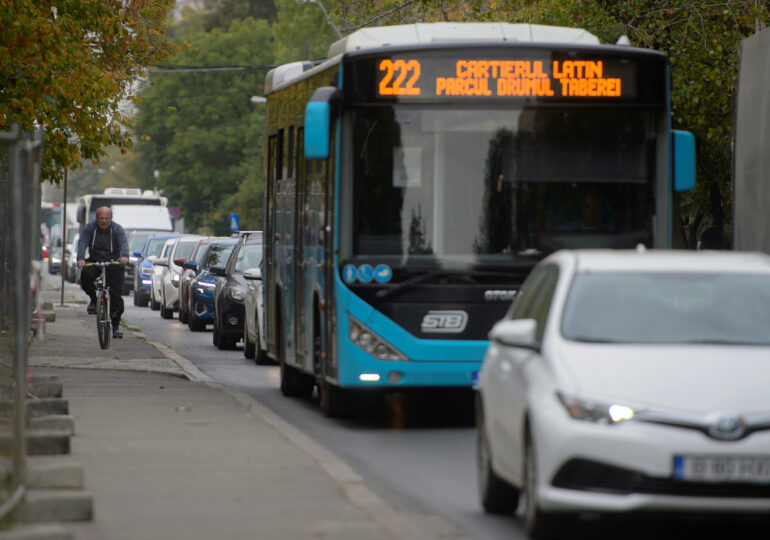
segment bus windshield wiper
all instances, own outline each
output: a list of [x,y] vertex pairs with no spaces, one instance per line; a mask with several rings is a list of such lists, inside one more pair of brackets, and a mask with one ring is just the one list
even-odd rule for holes
[[402,282],[394,285],[389,288],[381,290],[376,293],[376,297],[379,299],[383,299],[393,295],[400,291],[410,288],[435,276],[446,272],[446,270],[432,270],[422,274],[420,274]]

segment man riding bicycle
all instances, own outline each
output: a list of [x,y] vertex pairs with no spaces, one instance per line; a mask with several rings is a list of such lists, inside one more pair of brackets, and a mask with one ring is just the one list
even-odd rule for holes
[[124,336],[119,330],[119,326],[124,307],[122,294],[125,271],[123,267],[128,261],[129,250],[126,235],[123,228],[118,224],[112,221],[112,210],[107,206],[96,209],[96,219],[85,226],[79,238],[77,249],[77,266],[82,269],[80,281],[82,290],[90,297],[90,303],[86,309],[89,314],[96,314],[96,292],[94,282],[101,272],[99,268],[94,266],[86,266],[85,252],[87,247],[89,251],[88,262],[104,262],[118,260],[122,265],[108,266],[106,270],[107,282],[111,299],[111,314],[113,334],[113,339],[120,339]]

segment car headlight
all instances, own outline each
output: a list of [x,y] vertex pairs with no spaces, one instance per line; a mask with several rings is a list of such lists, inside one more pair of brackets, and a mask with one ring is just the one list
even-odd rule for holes
[[245,292],[239,288],[234,286],[230,286],[228,290],[229,296],[234,300],[241,302],[245,299]]
[[205,294],[211,291],[216,288],[216,283],[205,282],[197,282],[196,289],[199,294]]
[[142,267],[140,270],[140,274],[143,276],[150,276],[151,274],[151,268],[147,267]]
[[174,274],[171,278],[171,282],[174,287],[178,287],[179,281],[179,274]]
[[397,361],[407,361],[406,357],[394,348],[364,325],[349,315],[349,338],[355,345],[380,360]]
[[557,396],[560,402],[565,408],[570,417],[574,419],[590,421],[609,424],[611,425],[626,421],[632,420],[635,415],[634,409],[626,405],[614,403],[607,403],[584,399],[562,393],[557,391]]

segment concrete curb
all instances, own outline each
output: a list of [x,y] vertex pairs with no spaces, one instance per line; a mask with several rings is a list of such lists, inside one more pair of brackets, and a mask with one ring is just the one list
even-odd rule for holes
[[32,525],[16,527],[10,530],[0,532],[0,540],[74,540],[73,532],[61,525]]
[[201,371],[189,361],[163,344],[151,343],[170,359],[177,363],[191,381],[204,383],[212,389],[222,391],[229,395],[249,412],[276,430],[300,450],[312,458],[338,487],[351,504],[359,508],[389,536],[396,539],[414,539],[458,537],[459,531],[455,526],[439,516],[421,516],[405,514],[394,509],[367,487],[362,477],[343,461],[248,394],[222,385]]

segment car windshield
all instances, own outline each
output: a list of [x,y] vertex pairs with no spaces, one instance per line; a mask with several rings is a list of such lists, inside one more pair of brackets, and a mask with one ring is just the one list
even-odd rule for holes
[[134,251],[141,250],[144,246],[149,236],[148,234],[135,234],[130,237],[129,242],[129,253],[133,253]]
[[180,242],[175,251],[174,258],[189,258],[192,253],[198,242],[197,240],[190,242]]
[[234,247],[234,244],[212,244],[207,251],[201,268],[209,268],[213,266],[224,266],[226,263]]
[[148,247],[146,256],[160,256],[162,250],[168,238],[154,238],[150,239]]
[[562,321],[562,333],[565,338],[578,341],[632,343],[713,343],[770,345],[770,276],[757,274],[665,273],[624,273],[585,273],[575,277],[566,303]]

